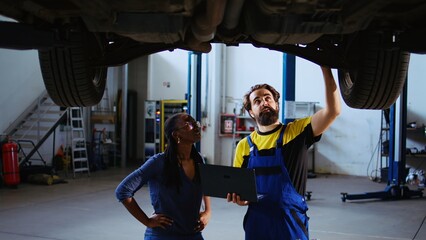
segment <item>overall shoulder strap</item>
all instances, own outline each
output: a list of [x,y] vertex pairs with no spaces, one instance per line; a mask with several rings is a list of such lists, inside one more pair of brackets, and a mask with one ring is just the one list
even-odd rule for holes
[[277,149],[279,147],[282,147],[283,143],[283,136],[287,125],[283,125],[280,131],[279,137],[278,137],[276,145]]
[[250,147],[250,148],[254,146],[254,145],[251,139],[250,135],[249,134],[246,138]]
[[255,144],[253,142],[249,134],[246,138],[250,148],[250,154],[252,154],[256,155],[256,152],[257,148]]
[[[246,138],[249,145],[250,149],[249,155],[251,156],[255,156],[257,153],[256,154],[257,149],[256,145],[253,142],[249,134]],[[242,164],[242,166],[243,168],[247,168],[249,160],[249,158],[245,158]]]

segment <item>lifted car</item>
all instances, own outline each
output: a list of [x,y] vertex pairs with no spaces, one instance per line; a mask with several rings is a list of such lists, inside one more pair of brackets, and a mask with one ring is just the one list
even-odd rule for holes
[[406,79],[410,53],[426,53],[426,1],[422,0],[219,0],[7,0],[0,0],[0,14],[13,19],[18,22],[0,22],[0,47],[15,49],[37,49],[44,82],[48,92],[55,103],[61,106],[88,106],[96,104],[101,100],[105,88],[107,67],[124,64],[137,57],[167,50],[179,49],[207,53],[211,50],[211,43],[221,43],[234,46],[246,44],[292,54],[319,64],[337,68],[340,87],[343,98],[349,107],[363,109],[387,109],[397,100]]

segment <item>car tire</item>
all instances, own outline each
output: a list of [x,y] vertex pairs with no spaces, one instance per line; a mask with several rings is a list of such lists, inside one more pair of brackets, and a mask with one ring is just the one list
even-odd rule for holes
[[66,46],[55,47],[48,49],[39,50],[39,58],[41,70],[45,86],[49,95],[56,104],[63,107],[82,107],[96,105],[102,99],[105,89],[107,71],[107,67],[97,67],[92,64],[101,56],[103,49],[96,36],[84,31],[67,31]]
[[345,69],[339,69],[338,73],[339,77],[339,83],[342,96],[346,104],[350,107],[360,109],[387,109],[397,100],[405,83],[409,64],[410,54],[395,47],[390,47],[390,41],[386,41],[386,35],[377,33],[365,33],[357,36],[356,39],[351,39],[351,44],[347,44],[346,53],[356,57],[349,61],[349,66]]

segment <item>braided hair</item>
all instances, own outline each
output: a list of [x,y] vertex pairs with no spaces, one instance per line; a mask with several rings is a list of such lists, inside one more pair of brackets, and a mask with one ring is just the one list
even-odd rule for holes
[[[186,115],[186,113],[178,113],[169,117],[165,122],[164,132],[167,141],[167,145],[164,154],[165,154],[164,175],[164,184],[168,187],[175,187],[178,192],[182,184],[179,171],[179,161],[177,157],[178,153],[177,148],[178,150],[178,144],[173,136],[173,133],[176,129],[176,123],[178,122],[182,115]],[[193,160],[197,163],[201,162],[202,160],[196,149],[193,144],[190,155]],[[195,180],[199,180],[198,168],[196,168],[196,176]]]

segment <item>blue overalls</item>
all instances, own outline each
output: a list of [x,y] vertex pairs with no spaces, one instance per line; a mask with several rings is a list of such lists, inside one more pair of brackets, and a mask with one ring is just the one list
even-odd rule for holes
[[249,240],[293,240],[297,239],[306,240],[309,238],[308,233],[308,217],[305,215],[308,208],[304,198],[294,189],[285,165],[282,153],[283,137],[285,126],[283,126],[276,144],[275,156],[259,156],[257,147],[251,140],[250,135],[247,138],[250,148],[250,155],[247,168],[255,168],[257,189],[258,193],[265,196],[255,203],[250,203],[244,219],[245,240]]

